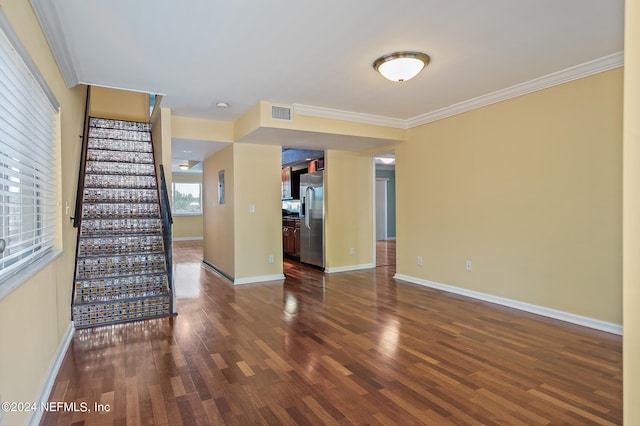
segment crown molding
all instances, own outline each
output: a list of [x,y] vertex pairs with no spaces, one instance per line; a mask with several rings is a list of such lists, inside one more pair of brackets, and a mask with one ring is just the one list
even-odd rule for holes
[[406,129],[406,120],[381,116],[367,114],[333,109],[299,104],[292,104],[294,110],[297,114],[322,118],[332,119],[352,122],[382,126],[395,128]]
[[466,112],[503,101],[562,84],[623,66],[624,62],[624,56],[623,51],[537,78],[529,81],[474,98],[431,112],[423,114],[407,120],[407,128],[411,128]]
[[297,114],[332,119],[404,129],[408,129],[429,123],[479,108],[541,90],[582,78],[620,67],[624,65],[624,55],[622,51],[613,54],[556,72],[522,83],[484,95],[457,103],[446,107],[405,120],[393,118],[306,105],[294,104],[294,110]]
[[38,21],[43,31],[50,48],[67,87],[71,88],[80,83],[74,66],[63,34],[61,30],[62,26],[55,6],[55,2],[48,0],[30,0],[31,5]]

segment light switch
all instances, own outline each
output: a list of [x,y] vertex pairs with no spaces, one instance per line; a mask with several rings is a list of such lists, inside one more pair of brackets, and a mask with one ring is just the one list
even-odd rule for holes
[[250,204],[249,209],[250,213],[254,214],[253,213],[255,212],[255,208],[254,204]]

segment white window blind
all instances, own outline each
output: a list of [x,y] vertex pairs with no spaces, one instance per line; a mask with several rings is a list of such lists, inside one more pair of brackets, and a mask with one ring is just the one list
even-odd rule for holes
[[3,30],[0,30],[0,286],[9,277],[51,252],[54,244],[56,225],[56,157],[55,134],[57,108],[53,106],[49,98]]

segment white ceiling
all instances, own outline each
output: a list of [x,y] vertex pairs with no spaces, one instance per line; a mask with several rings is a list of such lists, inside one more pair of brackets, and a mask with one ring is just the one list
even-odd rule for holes
[[[149,0],[31,0],[68,85],[82,83],[164,94],[162,106],[171,108],[175,115],[233,121],[261,100],[286,105],[299,104],[407,121],[450,106],[623,51],[623,0],[371,0],[365,1],[343,0],[306,1],[284,0],[191,0],[187,1]],[[413,80],[400,84],[388,81],[374,71],[371,64],[378,56],[400,50],[421,50],[432,57],[429,66]],[[325,137],[305,144],[341,144]],[[217,101],[229,102],[230,109],[215,108]],[[304,135],[289,134],[289,139]]]

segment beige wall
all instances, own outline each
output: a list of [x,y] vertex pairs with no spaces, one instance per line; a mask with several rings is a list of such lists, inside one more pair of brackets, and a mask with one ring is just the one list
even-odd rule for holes
[[624,425],[640,425],[640,419],[640,345],[640,271],[640,123],[640,52],[640,2],[625,2],[625,52],[624,105],[624,227],[623,289],[624,301],[623,371]]
[[[277,146],[244,144],[234,143],[234,181],[233,185],[235,209],[235,279],[247,279],[253,277],[268,277],[282,274],[282,249],[281,178],[281,147]],[[273,263],[268,263],[269,255],[274,257]],[[250,205],[254,205],[254,213],[250,212]]]
[[202,239],[204,234],[203,221],[203,215],[177,215],[173,214],[173,225],[172,236],[174,240],[193,240]]
[[[155,122],[152,123],[152,138],[154,154],[154,161],[159,165],[163,165],[166,185],[169,192],[169,203],[173,203],[170,194],[170,190],[172,183],[172,175],[171,171],[172,163],[171,159],[172,155],[171,141],[172,127],[172,117],[171,110],[167,108],[161,108],[160,113],[156,115]],[[158,182],[160,182],[160,174],[159,167],[157,167]]]
[[[70,309],[77,229],[72,227],[69,217],[73,215],[73,207],[75,203],[81,142],[79,137],[83,132],[83,122],[86,88],[81,86],[71,89],[67,89],[29,3],[25,1],[0,0],[0,7],[43,76],[60,105],[59,135],[60,139],[58,158],[60,169],[58,186],[59,202],[59,239],[55,244],[64,251],[57,259],[0,301],[0,395],[3,401],[35,401],[44,383],[62,339],[70,324]],[[24,424],[28,413],[3,413],[3,426]],[[69,215],[65,209],[67,202],[71,208]]]
[[149,108],[149,95],[145,93],[127,91],[96,86],[91,87],[90,116],[96,117],[143,122],[148,122],[150,113]]
[[[325,205],[326,210],[325,237],[326,267],[329,272],[334,269],[352,266],[373,266],[373,178],[373,161],[371,157],[361,156],[356,153],[328,150],[325,154],[325,192],[326,196]],[[350,248],[355,249],[352,255]]]
[[[174,211],[173,220],[173,239],[197,239],[203,237],[203,215],[176,215]],[[202,183],[202,175],[184,174],[172,173],[172,182],[195,182]]]
[[271,103],[267,102],[260,102],[258,105],[260,109],[260,122],[256,122],[256,116],[255,106],[248,114],[251,118],[244,126],[244,131],[237,130],[238,137],[259,125],[263,127],[306,131],[340,135],[345,135],[374,138],[384,140],[389,140],[389,144],[405,139],[406,130],[397,128],[360,123],[349,121],[316,117],[298,114],[293,109],[291,121],[275,120],[271,118]]
[[234,123],[185,117],[172,115],[171,119],[172,127],[172,138],[191,139],[206,141],[231,142],[234,140]]
[[[280,188],[281,182],[281,148],[277,146],[242,144],[234,144],[205,159],[203,170],[204,260],[235,281],[249,281],[254,278],[258,280],[267,277],[274,277],[282,275],[282,249]],[[225,170],[225,205],[218,204],[217,175],[220,170]],[[273,256],[274,262],[269,264],[269,256]],[[254,212],[249,211],[252,204]]]
[[[234,198],[235,194],[233,190],[234,178],[234,157],[233,144],[207,158],[203,163],[203,233],[204,237],[203,252],[203,260],[231,278],[235,276],[235,243]],[[218,204],[218,173],[224,169],[225,181],[225,204]]]
[[[621,324],[621,172],[622,68],[610,71],[411,129],[408,141],[397,146],[397,270],[400,274],[542,306],[617,324]],[[472,260],[472,271],[465,271],[465,260]],[[417,256],[423,256],[423,266],[417,266]]]

